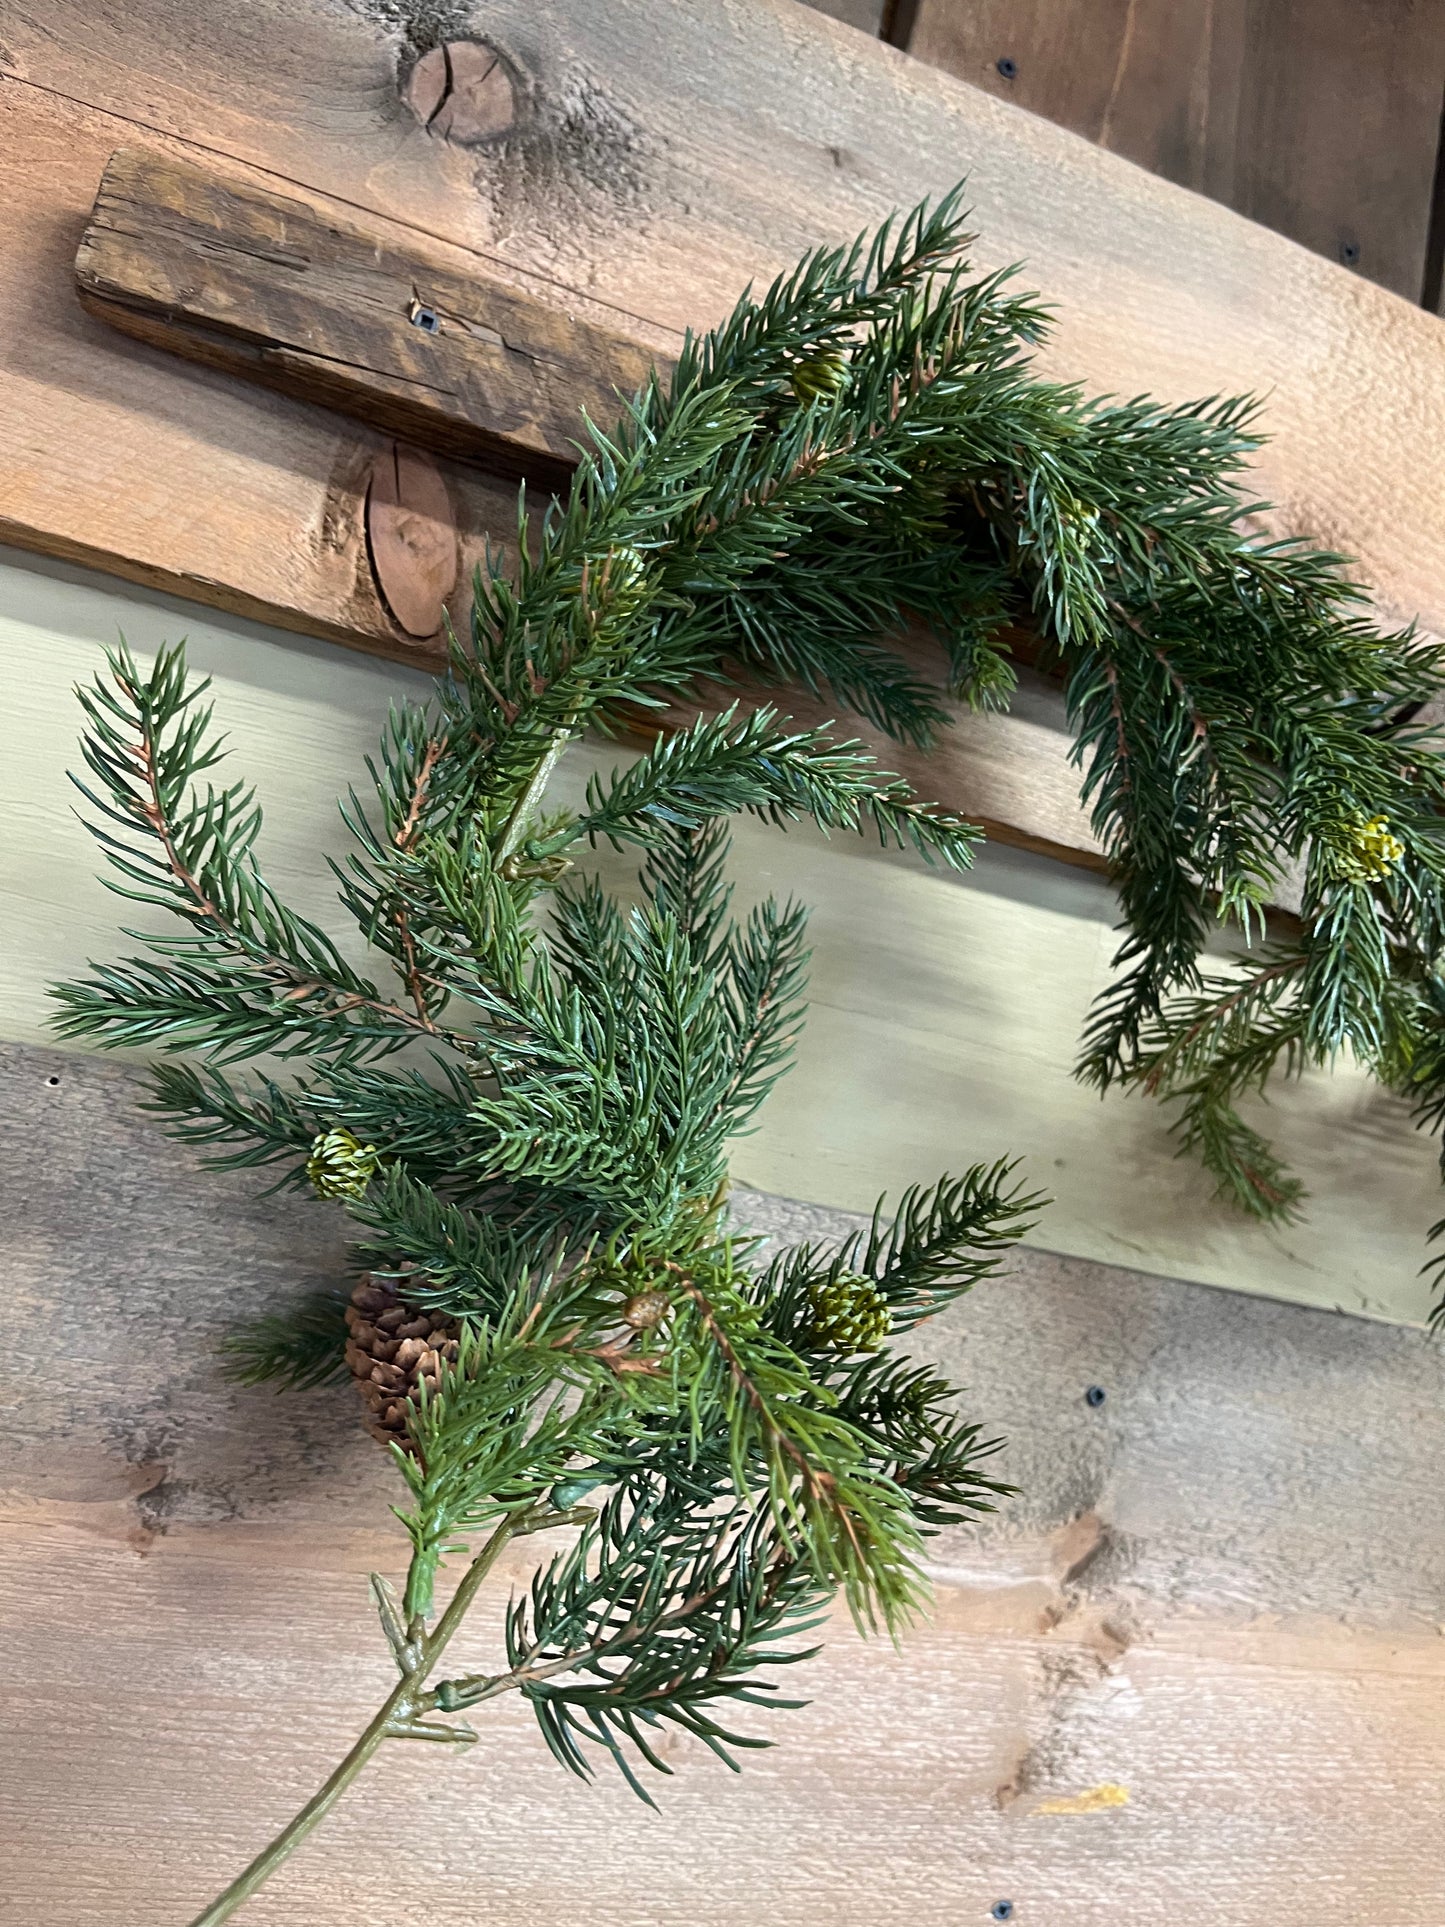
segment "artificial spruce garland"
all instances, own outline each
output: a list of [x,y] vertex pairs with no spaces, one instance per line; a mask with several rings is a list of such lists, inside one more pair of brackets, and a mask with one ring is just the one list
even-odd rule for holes
[[[1402,715],[1440,685],[1441,653],[1370,627],[1335,557],[1243,536],[1234,476],[1252,447],[1244,404],[1096,403],[1030,372],[1043,312],[998,276],[969,281],[955,195],[845,250],[820,252],[683,352],[670,388],[651,382],[610,438],[595,430],[568,501],[521,528],[516,565],[478,580],[473,620],[432,703],[393,712],[367,802],[352,794],[339,896],[392,982],[366,975],[267,886],[253,855],[261,817],[248,790],[209,782],[221,752],[178,649],[144,672],[124,650],[87,693],[86,792],[120,891],[179,916],[179,931],[59,992],[65,1035],[163,1051],[151,1101],[181,1139],[344,1203],[361,1230],[357,1291],[239,1333],[233,1358],[242,1375],[314,1383],[350,1368],[405,1480],[412,1558],[402,1598],[373,1581],[399,1683],[337,1775],[197,1925],[226,1919],[391,1738],[474,1739],[454,1717],[508,1690],[528,1699],[557,1758],[580,1774],[608,1755],[637,1788],[659,1724],[672,1721],[728,1757],[722,1701],[781,1704],[765,1678],[841,1589],[860,1625],[900,1629],[920,1605],[922,1536],[988,1505],[982,1443],[935,1375],[881,1348],[992,1269],[1035,1205],[999,1165],[913,1193],[836,1253],[802,1246],[767,1264],[727,1226],[725,1150],[785,1067],[801,1016],[804,917],[769,901],[734,923],[722,865],[733,812],[869,832],[945,865],[966,866],[977,833],[823,730],[796,730],[770,709],[700,720],[589,790],[581,811],[548,812],[545,786],[569,741],[744,662],[754,673],[823,690],[905,742],[926,743],[945,719],[944,698],[887,645],[910,615],[940,636],[957,690],[978,704],[1008,703],[1008,636],[1025,624],[1061,664],[1096,827],[1110,849],[1127,924],[1120,979],[1094,1013],[1082,1070],[1099,1085],[1136,1081],[1183,1100],[1186,1133],[1249,1209],[1288,1209],[1290,1185],[1234,1104],[1282,1055],[1291,1066],[1353,1045],[1395,1083],[1445,1093],[1445,1003],[1432,973],[1441,933],[1440,758]],[[574,1533],[506,1614],[499,1671],[439,1679],[441,1655],[507,1542],[563,1526]],[[1305,871],[1300,935],[1207,982],[1197,961],[1218,916],[1259,931],[1262,905],[1289,864]],[[598,842],[641,853],[636,902],[624,906],[574,866]],[[445,1612],[432,1614],[437,1570],[464,1549],[471,1559]],[[301,1060],[299,1075],[227,1073],[261,1057]]]

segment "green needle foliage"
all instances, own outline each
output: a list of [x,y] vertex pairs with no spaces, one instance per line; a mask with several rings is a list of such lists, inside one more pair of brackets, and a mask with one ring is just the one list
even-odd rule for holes
[[[725,1221],[726,1153],[786,1066],[799,1027],[806,955],[803,912],[769,901],[735,921],[723,872],[729,816],[866,834],[943,867],[966,867],[978,833],[827,731],[798,729],[771,708],[701,719],[590,789],[580,812],[548,813],[545,787],[567,744],[734,671],[818,690],[907,743],[927,744],[955,696],[1006,706],[1020,628],[1060,664],[1095,825],[1110,851],[1126,919],[1120,978],[1093,1016],[1082,1071],[1100,1085],[1139,1080],[1185,1101],[1186,1134],[1249,1209],[1287,1209],[1290,1186],[1232,1104],[1271,1069],[1352,1046],[1426,1093],[1445,1093],[1445,1007],[1428,964],[1440,947],[1439,758],[1399,716],[1440,684],[1439,652],[1372,629],[1336,558],[1243,534],[1238,475],[1254,445],[1248,404],[1095,401],[1032,371],[1045,312],[1000,276],[969,279],[956,194],[843,249],[820,251],[683,351],[672,382],[649,381],[610,434],[593,427],[568,500],[521,516],[514,562],[489,566],[433,701],[393,712],[366,788],[343,805],[353,841],[337,889],[372,961],[362,970],[264,880],[252,792],[223,780],[209,707],[176,648],[145,671],[123,647],[87,692],[84,793],[117,890],[172,921],[135,956],[57,990],[64,1035],[160,1053],[151,1102],[181,1140],[347,1204],[367,1263],[415,1306],[461,1320],[457,1358],[413,1404],[408,1448],[396,1450],[413,1557],[402,1602],[374,1587],[401,1681],[340,1773],[343,1782],[388,1738],[470,1739],[449,1716],[505,1691],[521,1692],[563,1764],[663,1768],[654,1737],[671,1722],[730,1757],[724,1702],[780,1705],[768,1679],[839,1591],[861,1627],[899,1631],[920,1607],[923,1537],[989,1505],[984,1443],[935,1376],[880,1349],[994,1267],[1034,1207],[1002,1164],[912,1192],[840,1252],[798,1248],[765,1265]],[[499,1674],[425,1683],[506,1540],[561,1525],[573,1530],[510,1613]],[[1220,993],[1199,971],[1204,942],[1220,915],[1252,931],[1288,865],[1306,872],[1302,936]],[[239,1372],[318,1383],[336,1307],[312,1306],[290,1331],[270,1322],[236,1341]],[[575,866],[595,844],[638,854],[634,900],[614,898]],[[930,686],[895,646],[908,620],[926,622],[946,649],[950,688]],[[310,1809],[200,1921],[224,1919],[316,1818]],[[473,1560],[446,1612],[432,1618],[437,1570],[465,1548]]]

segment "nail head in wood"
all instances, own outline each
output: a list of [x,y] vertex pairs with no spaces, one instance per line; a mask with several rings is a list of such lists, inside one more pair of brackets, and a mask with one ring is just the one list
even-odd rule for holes
[[444,479],[434,463],[420,452],[395,445],[379,454],[372,468],[366,499],[367,550],[377,590],[392,620],[409,636],[421,641],[435,635],[442,626],[446,601],[457,584],[458,550],[453,510]]
[[434,136],[465,147],[485,144],[508,133],[516,121],[516,88],[506,63],[486,42],[456,39],[428,51],[417,61],[404,87],[403,98],[427,131]]

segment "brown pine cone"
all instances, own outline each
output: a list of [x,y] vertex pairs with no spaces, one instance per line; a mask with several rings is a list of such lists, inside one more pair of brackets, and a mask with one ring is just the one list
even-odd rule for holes
[[459,1323],[445,1313],[417,1309],[404,1304],[393,1281],[363,1273],[354,1290],[345,1314],[349,1335],[344,1354],[366,1407],[366,1427],[378,1441],[408,1443],[407,1410],[422,1381],[435,1390],[442,1364],[457,1358]]

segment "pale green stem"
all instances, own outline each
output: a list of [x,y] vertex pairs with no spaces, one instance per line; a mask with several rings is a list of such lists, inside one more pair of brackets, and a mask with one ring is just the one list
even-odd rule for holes
[[[416,1666],[400,1680],[363,1733],[326,1782],[236,1880],[191,1923],[191,1927],[214,1927],[230,1918],[322,1820],[388,1737],[394,1722],[407,1720],[416,1712],[422,1686],[460,1624],[486,1576],[509,1539],[532,1528],[530,1515],[502,1521],[472,1562],[432,1633],[420,1641]],[[566,1523],[564,1517],[546,1523]]]
[[549,745],[522,795],[515,805],[505,825],[495,853],[496,868],[500,868],[517,850],[556,766],[573,737],[573,724],[569,724],[553,732]]

